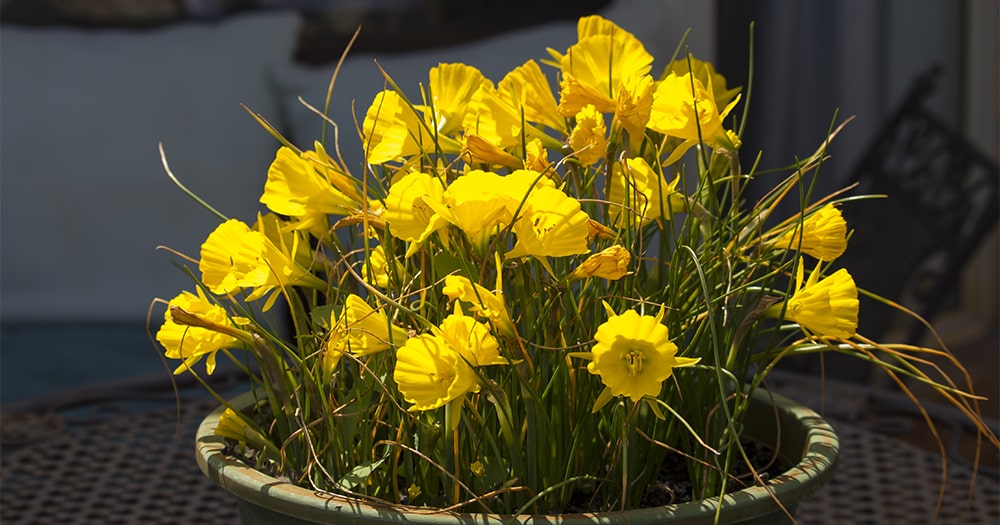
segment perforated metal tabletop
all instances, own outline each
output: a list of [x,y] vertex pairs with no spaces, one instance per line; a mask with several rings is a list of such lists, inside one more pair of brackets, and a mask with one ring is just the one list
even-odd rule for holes
[[[2,428],[3,450],[0,492],[0,520],[4,525],[97,524],[238,524],[234,500],[202,475],[193,458],[193,438],[198,422],[217,402],[204,397],[184,398],[178,415],[169,389],[142,402],[115,400],[77,404],[72,409],[49,412],[4,412]],[[941,478],[941,457],[854,422],[842,421],[827,413],[841,439],[842,454],[838,470],[831,484],[799,507],[798,520],[801,525],[838,524],[932,524]],[[948,470],[948,481],[938,524],[1000,524],[1000,486],[995,475],[981,472],[970,492],[972,469],[952,461]]]

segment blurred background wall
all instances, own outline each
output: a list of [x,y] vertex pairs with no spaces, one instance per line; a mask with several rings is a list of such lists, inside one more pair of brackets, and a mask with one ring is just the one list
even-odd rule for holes
[[[0,396],[5,401],[66,387],[133,375],[166,373],[144,328],[151,299],[171,297],[191,283],[174,265],[185,261],[155,247],[162,244],[193,257],[217,219],[175,188],[165,175],[157,145],[162,143],[172,170],[183,182],[225,214],[251,223],[276,144],[240,107],[241,102],[265,117],[300,145],[310,145],[321,124],[297,99],[322,107],[333,64],[359,22],[365,29],[334,90],[333,117],[340,122],[343,151],[358,151],[352,128],[351,100],[363,110],[383,83],[375,59],[403,86],[415,86],[438,61],[462,61],[478,66],[494,81],[529,57],[544,58],[545,47],[566,48],[575,38],[575,16],[598,11],[637,35],[658,60],[653,69],[660,72],[686,29],[692,28],[687,44],[696,56],[714,60],[732,84],[745,84],[749,63],[748,26],[754,21],[754,81],[744,163],[763,149],[762,166],[774,168],[815,151],[834,117],[858,116],[831,148],[832,158],[824,168],[823,183],[830,190],[850,183],[856,162],[917,76],[936,63],[944,66],[929,106],[995,162],[997,158],[997,3],[993,0],[847,0],[839,2],[800,2],[792,0],[720,0],[700,2],[637,0],[578,2],[571,11],[562,2],[524,2],[232,0],[46,2],[7,0],[0,4]],[[997,297],[996,228],[981,244],[939,320],[949,341],[975,349],[989,371],[996,371]],[[154,331],[163,308],[153,312]]]

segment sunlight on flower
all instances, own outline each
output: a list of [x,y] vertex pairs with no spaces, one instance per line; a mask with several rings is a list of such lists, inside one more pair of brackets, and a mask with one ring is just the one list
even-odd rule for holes
[[[179,374],[187,370],[207,355],[206,372],[212,374],[216,366],[216,352],[224,348],[238,347],[242,342],[235,336],[240,332],[230,319],[227,311],[220,306],[209,301],[200,287],[195,294],[185,291],[170,300],[164,316],[164,322],[157,332],[156,339],[164,348],[166,357],[172,359],[184,359],[183,363],[174,370],[174,374]],[[174,318],[180,314],[197,319],[198,326],[192,326],[191,322]]]
[[617,93],[614,118],[616,122],[627,130],[632,141],[640,140],[643,136],[650,117],[653,99],[653,78],[648,75],[626,77],[622,80]]
[[461,155],[464,158],[471,164],[479,164],[498,165],[506,167],[516,168],[522,166],[523,162],[518,158],[480,136],[472,133],[468,133],[463,136],[463,145]]
[[361,275],[370,283],[383,289],[388,289],[390,280],[390,264],[394,274],[400,279],[406,279],[405,270],[399,260],[394,257],[390,260],[386,257],[385,250],[383,245],[379,245],[370,250],[368,255],[361,269]]
[[690,366],[701,360],[676,356],[677,346],[670,341],[667,327],[662,324],[663,309],[655,316],[640,315],[631,309],[618,316],[605,304],[610,318],[599,326],[595,334],[596,343],[592,350],[592,360],[588,365],[588,371],[601,377],[602,382],[612,396],[625,396],[636,402],[647,396],[656,397],[660,394],[662,382],[672,375],[674,368]]
[[454,313],[445,318],[440,325],[440,334],[450,346],[458,352],[467,364],[474,367],[491,365],[508,364],[508,361],[500,356],[498,343],[486,324],[479,322],[463,313],[458,302],[456,302]]
[[511,220],[508,200],[500,190],[502,186],[502,177],[494,173],[480,170],[473,170],[457,178],[444,192],[440,203],[430,199],[424,199],[425,204],[433,210],[435,214],[462,230],[477,247],[483,248],[491,235],[495,232],[498,226],[508,224]]
[[240,289],[244,284],[246,276],[258,267],[260,255],[263,250],[264,236],[258,232],[253,231],[244,223],[235,219],[230,219],[217,227],[209,236],[201,248],[199,267],[204,282],[213,293],[230,293]]
[[689,73],[693,70],[695,78],[713,94],[716,107],[727,107],[742,89],[738,87],[731,89],[727,88],[727,79],[722,75],[717,73],[712,63],[701,60],[689,55],[689,57],[682,57],[676,60],[666,68],[662,76],[665,77],[671,73],[678,76],[682,76]]
[[494,328],[507,337],[516,338],[516,331],[503,300],[501,291],[494,293],[464,277],[455,275],[450,275],[445,278],[443,293],[452,300],[459,300],[469,304],[472,312],[485,318],[492,324]]
[[534,190],[530,193],[514,225],[514,231],[517,236],[517,243],[504,257],[509,258],[532,256],[539,258],[546,257],[556,257],[588,253],[587,241],[589,233],[589,216],[581,209],[580,202],[557,189],[549,187],[542,187]]
[[407,174],[392,184],[385,202],[385,220],[391,233],[398,238],[407,241],[411,244],[406,256],[412,255],[411,251],[415,251],[418,246],[432,230],[431,225],[434,212],[426,203],[427,201],[442,202],[444,190],[443,182],[425,173],[413,172]]
[[278,151],[274,160],[269,169],[263,195],[259,201],[275,213],[296,217],[303,217],[314,214],[349,215],[359,208],[357,203],[330,184],[328,180],[315,169],[313,163],[297,154],[292,149],[283,146]]
[[673,214],[686,211],[686,202],[683,196],[675,190],[680,180],[677,176],[670,184],[641,157],[627,158],[624,163],[615,163],[610,179],[608,200],[616,205],[610,208],[610,214],[613,222],[620,227],[633,223],[626,214],[635,215],[639,226],[641,226],[658,219],[670,220]]
[[698,80],[689,74],[679,75],[671,73],[661,80],[654,91],[649,123],[649,129],[684,140],[663,164],[668,165],[674,163],[692,146],[701,142],[711,147],[724,146],[734,148],[722,122],[739,99],[735,100],[720,113],[711,92]]
[[580,19],[578,26],[578,42],[570,47],[565,54],[549,51],[559,64],[563,77],[560,87],[560,98],[559,111],[563,116],[572,117],[587,105],[592,104],[602,113],[615,112],[615,102],[622,79],[648,74],[653,58],[635,36],[607,20],[595,15]]
[[463,125],[466,134],[472,134],[480,137],[490,144],[506,150],[521,145],[522,127],[523,123],[519,109],[515,107],[500,97],[496,89],[487,84],[482,84],[477,90],[470,101]]
[[340,350],[361,356],[381,352],[402,344],[407,340],[408,335],[406,330],[393,324],[381,309],[377,311],[360,297],[351,293],[346,299],[345,306],[339,317],[331,320],[331,324],[337,325],[343,330],[345,337],[337,341]]
[[377,94],[367,111],[363,123],[363,144],[365,149],[367,162],[371,164],[380,164],[423,153],[432,153],[439,147],[444,152],[456,154],[459,150],[459,144],[443,135],[437,136],[437,144],[428,131],[423,115],[417,113],[418,107],[410,107],[396,91],[386,90]]
[[[280,242],[275,244],[263,231],[251,230],[245,223],[235,219],[231,219],[219,225],[202,244],[199,265],[203,283],[215,294],[230,294],[245,288],[253,288],[247,300],[255,300],[280,287],[301,285],[321,289],[326,288],[326,283],[308,271],[303,265],[303,255],[308,258],[308,246],[300,243],[301,235],[296,231],[281,232],[275,222],[279,219],[269,214],[255,226],[264,231],[268,217],[272,226],[271,231]],[[264,309],[269,309],[278,295],[272,295],[265,304]]]
[[545,76],[537,62],[529,60],[522,65],[512,70],[498,83],[497,88],[502,97],[513,107],[523,107],[525,120],[539,123],[558,131],[565,132],[566,125],[565,120],[559,112],[558,105],[548,80]]
[[[830,337],[846,339],[855,335],[857,329],[859,305],[857,288],[853,279],[846,269],[841,268],[829,276],[821,280],[818,268],[810,274],[808,281],[802,284],[804,264],[800,261],[797,267],[796,280],[796,291],[787,303],[787,308],[784,312],[784,318],[799,324],[804,330],[821,337]],[[779,318],[782,314],[782,303],[770,306],[767,312],[768,317]]]
[[847,226],[842,214],[838,208],[831,204],[827,204],[803,220],[800,231],[797,225],[769,244],[776,248],[792,250],[799,249],[803,252],[825,262],[833,261],[844,253],[847,247]]
[[569,143],[580,163],[586,166],[594,164],[604,158],[608,144],[607,131],[603,116],[593,105],[588,104],[575,115],[576,124],[569,137]]
[[514,216],[523,201],[535,190],[542,188],[556,188],[555,184],[550,178],[542,176],[540,172],[530,169],[518,169],[505,176],[500,176],[500,183],[497,189],[504,197],[510,218]]
[[492,82],[485,77],[477,68],[461,63],[443,63],[430,69],[429,76],[429,85],[434,116],[438,132],[443,135],[453,135],[462,129],[462,125],[468,106],[474,93],[483,85],[492,87]]
[[541,173],[547,173],[551,178],[551,172],[550,168],[551,164],[548,158],[548,151],[544,146],[541,140],[537,139],[533,139],[527,143],[524,164],[524,168],[532,170]]
[[[327,152],[323,145],[318,141],[314,141],[314,150],[307,150],[302,152],[302,157],[312,163],[313,167],[336,189],[355,202],[362,203],[364,198],[358,187],[359,183],[346,172]],[[369,209],[376,209],[379,205],[377,201],[368,202]]]
[[407,340],[397,353],[397,360],[393,375],[404,400],[413,405],[409,410],[414,411],[431,410],[442,406],[469,393],[479,390],[475,373],[472,369],[448,343],[442,336],[424,334]]

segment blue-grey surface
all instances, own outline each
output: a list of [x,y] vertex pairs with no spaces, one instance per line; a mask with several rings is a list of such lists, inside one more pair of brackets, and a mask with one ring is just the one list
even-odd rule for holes
[[162,374],[166,380],[170,374],[158,355],[162,350],[149,339],[142,323],[90,323],[84,324],[32,323],[28,324],[8,324],[0,326],[0,402],[6,403],[43,395],[56,391],[88,386],[146,375]]

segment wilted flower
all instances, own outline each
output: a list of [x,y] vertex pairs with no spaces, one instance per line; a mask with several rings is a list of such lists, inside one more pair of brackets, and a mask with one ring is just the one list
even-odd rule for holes
[[628,251],[620,245],[614,245],[589,257],[568,276],[570,280],[580,279],[590,277],[595,277],[613,280],[619,279],[628,274],[628,267],[631,257]]

